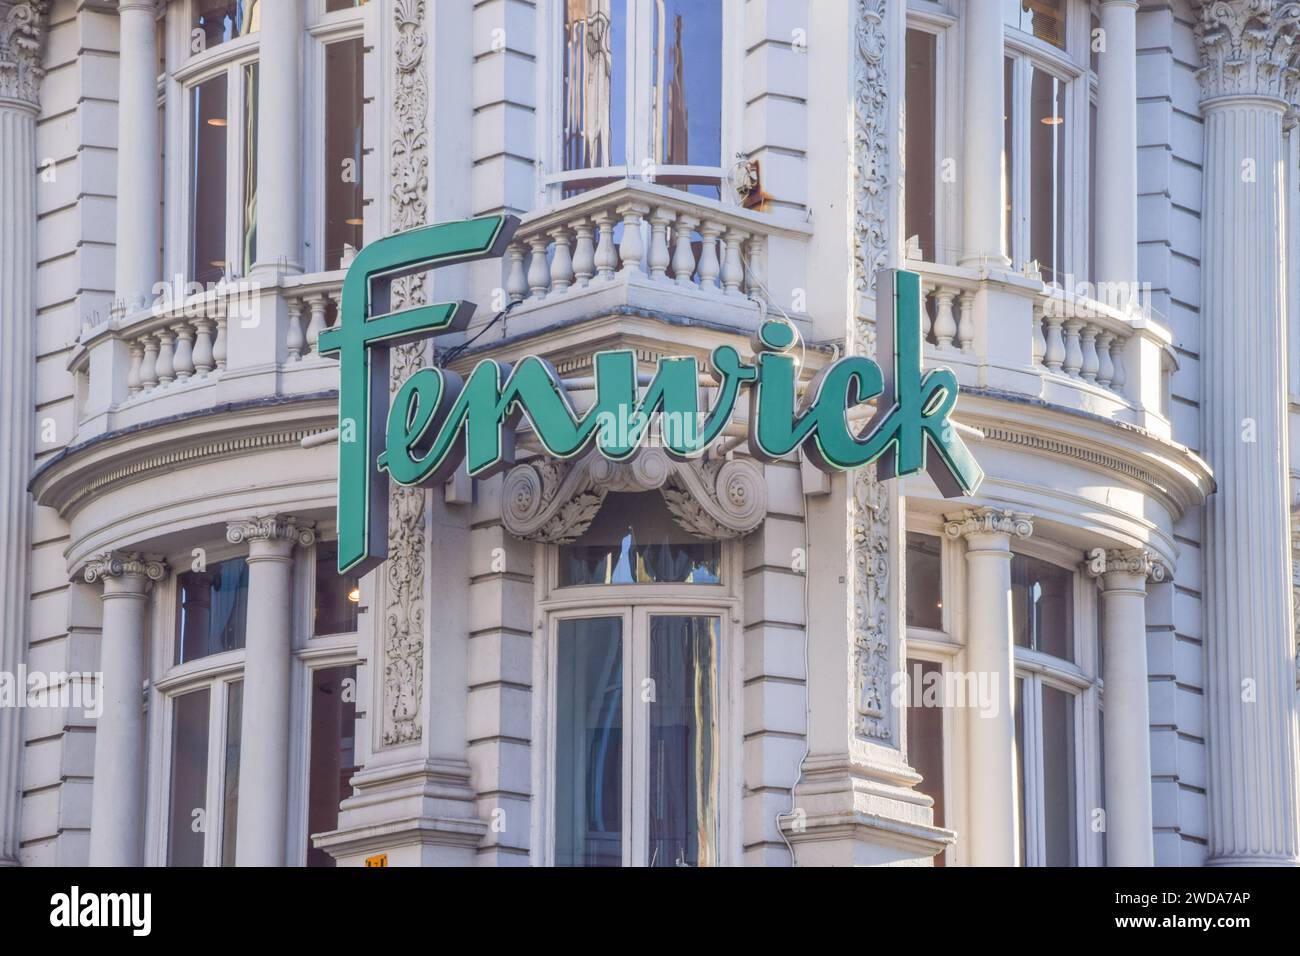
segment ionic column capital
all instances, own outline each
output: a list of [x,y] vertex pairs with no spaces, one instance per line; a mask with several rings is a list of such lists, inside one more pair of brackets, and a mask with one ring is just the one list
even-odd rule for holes
[[170,570],[162,559],[134,552],[107,551],[85,562],[80,571],[80,576],[88,583],[115,581],[122,585],[134,585],[133,589],[143,594],[151,584],[162,580]]
[[1170,569],[1162,557],[1148,548],[1108,549],[1098,547],[1088,551],[1086,569],[1089,575],[1102,581],[1104,590],[1122,586],[1112,579],[1111,575],[1136,577],[1160,583],[1170,576]]
[[12,100],[34,110],[38,105],[39,87],[44,74],[41,62],[43,41],[46,27],[47,0],[22,0],[15,2],[0,0],[0,100]]
[[1196,73],[1201,85],[1203,102],[1223,97],[1265,97],[1293,105],[1300,85],[1300,47],[1300,3],[1281,0],[1201,0],[1201,10],[1194,30],[1203,67]]
[[944,533],[950,538],[969,537],[977,535],[1002,535],[1008,537],[1014,536],[1022,539],[1030,537],[1033,531],[1032,516],[1028,514],[989,507],[978,507],[945,516]]
[[228,523],[226,540],[233,544],[250,543],[287,543],[306,547],[312,545],[316,538],[314,523],[285,515],[271,514],[252,517]]

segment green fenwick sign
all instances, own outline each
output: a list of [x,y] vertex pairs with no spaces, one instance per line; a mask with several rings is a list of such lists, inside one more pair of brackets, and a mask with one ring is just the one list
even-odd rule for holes
[[[709,371],[718,388],[712,408],[698,408],[699,369],[696,357],[662,357],[648,386],[641,389],[633,350],[602,351],[594,356],[595,403],[577,413],[555,368],[544,359],[531,355],[512,365],[485,358],[464,378],[448,369],[427,366],[413,373],[390,400],[389,349],[405,342],[464,330],[475,309],[469,302],[439,303],[390,312],[391,280],[446,265],[502,255],[518,223],[512,216],[491,216],[418,228],[373,242],[358,254],[345,277],[338,323],[319,337],[319,354],[339,357],[338,571],[363,574],[387,558],[388,479],[409,487],[443,484],[464,461],[469,476],[485,478],[514,463],[514,438],[521,418],[526,420],[548,455],[568,459],[592,447],[616,462],[633,457],[658,419],[660,444],[676,458],[701,454],[725,431],[743,389],[749,389],[749,452],[761,460],[776,460],[800,448],[819,469],[834,473],[876,462],[882,479],[928,471],[945,497],[973,494],[984,475],[949,420],[958,398],[957,380],[949,368],[922,370],[920,276],[902,270],[883,270],[877,276],[878,315],[894,317],[878,326],[878,353],[894,360],[884,369],[866,356],[848,355],[823,368],[798,401],[794,329],[784,321],[766,321],[754,337],[755,357],[747,362],[731,344],[713,349]],[[849,410],[877,398],[877,410],[865,427],[854,428]]]

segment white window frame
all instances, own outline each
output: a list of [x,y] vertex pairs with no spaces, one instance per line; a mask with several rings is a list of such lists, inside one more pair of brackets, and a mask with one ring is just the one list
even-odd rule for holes
[[[566,171],[562,168],[564,0],[538,0],[538,67],[544,80],[545,109],[539,111],[537,154],[540,158],[538,188],[545,203],[561,200],[565,184],[590,180],[653,179],[660,173],[718,178],[721,202],[735,205],[734,191],[726,188],[728,171],[741,147],[741,123],[743,111],[744,0],[714,0],[722,3],[722,97],[719,166],[658,165],[653,154],[651,57],[653,0],[611,0],[611,4],[626,3],[631,9],[625,57],[628,65],[625,98],[629,129],[625,131],[623,162],[615,165]],[[653,174],[643,177],[643,170],[649,168]]]
[[717,860],[719,866],[738,865],[742,857],[741,812],[744,635],[742,626],[743,598],[739,583],[741,558],[737,541],[721,541],[720,584],[605,584],[558,587],[559,546],[538,544],[536,593],[544,642],[534,652],[533,724],[537,743],[533,750],[533,792],[538,795],[533,808],[531,853],[534,864],[555,866],[554,827],[556,746],[556,656],[559,621],[569,619],[622,617],[623,623],[624,712],[623,795],[623,866],[647,866],[648,822],[644,796],[648,786],[646,756],[649,723],[640,704],[639,689],[649,667],[649,618],[653,615],[713,616],[719,619],[718,658],[721,691],[718,704],[718,743],[720,750],[719,808]]
[[956,25],[958,20],[940,4],[923,0],[910,0],[907,18],[907,29],[927,33],[935,38],[935,194],[933,198],[935,216],[934,249],[922,249],[922,261],[955,265],[961,247],[960,222],[961,206],[960,177],[948,184],[943,180],[945,158],[957,156],[962,134],[962,110],[949,105],[961,103],[961,45]]

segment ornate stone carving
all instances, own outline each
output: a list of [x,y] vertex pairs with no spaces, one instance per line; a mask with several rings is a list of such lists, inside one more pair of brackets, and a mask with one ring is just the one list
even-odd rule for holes
[[6,99],[17,100],[34,107],[38,106],[39,89],[44,73],[41,63],[41,55],[46,13],[48,8],[48,0],[23,0],[19,2],[7,2],[0,0],[0,100]]
[[168,568],[165,562],[160,559],[144,555],[137,552],[117,552],[109,551],[89,560],[84,566],[82,576],[87,583],[92,583],[108,577],[116,578],[128,575],[136,575],[144,577],[151,582],[161,581],[167,574]]
[[519,538],[562,544],[580,538],[595,517],[607,493],[614,491],[638,492],[659,489],[670,513],[684,530],[705,538],[731,538],[746,534],[761,523],[766,512],[766,487],[760,465],[747,459],[694,459],[676,461],[657,448],[644,448],[629,462],[613,462],[594,452],[571,463],[541,459],[516,466],[506,474],[502,491],[502,517],[505,528]]
[[316,537],[313,523],[282,515],[263,515],[240,521],[233,522],[228,525],[226,536],[229,543],[236,544],[258,541],[288,541],[307,547],[314,543]]
[[[424,631],[424,597],[427,490],[393,485],[389,496],[389,559],[385,572],[387,587],[384,617],[382,743],[387,746],[415,742],[422,738]],[[404,231],[427,223],[428,165],[428,81],[425,67],[426,31],[426,0],[395,0],[392,6],[395,68],[392,96],[392,124],[390,217],[392,231]],[[416,342],[393,347],[390,354],[390,388],[395,391],[405,379],[425,364],[426,343]],[[428,303],[425,273],[393,281],[390,306],[396,310]]]
[[1294,105],[1300,83],[1300,43],[1300,3],[1274,0],[1217,0],[1203,4],[1194,30],[1203,67],[1197,73],[1204,98],[1256,95],[1277,98]]
[[1158,583],[1164,581],[1170,575],[1170,570],[1162,558],[1154,552],[1146,548],[1118,549],[1095,548],[1088,552],[1087,573],[1094,578],[1100,578],[1107,574],[1139,575]]
[[1032,517],[1027,514],[988,507],[980,507],[964,510],[952,515],[947,515],[944,527],[945,534],[952,538],[963,537],[975,534],[1004,534],[1021,538],[1031,537],[1033,530]]
[[[891,514],[889,490],[877,479],[875,465],[856,470],[851,477],[849,565],[852,576],[852,606],[857,733],[867,739],[889,739],[891,733],[885,706],[890,668],[889,590],[890,586],[889,533]],[[854,67],[854,145],[853,152],[855,289],[859,295],[874,294],[875,272],[883,265],[890,236],[888,187],[889,181],[887,62],[888,43],[885,0],[857,0]],[[876,350],[875,326],[856,309],[847,344],[852,352],[874,357]]]

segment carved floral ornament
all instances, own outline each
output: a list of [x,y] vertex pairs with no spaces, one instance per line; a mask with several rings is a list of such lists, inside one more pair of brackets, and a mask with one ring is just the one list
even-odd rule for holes
[[288,541],[307,547],[314,543],[316,537],[313,523],[279,515],[264,515],[232,523],[227,527],[227,541],[234,544],[258,541]]
[[87,561],[82,570],[82,576],[87,583],[93,583],[108,578],[120,578],[130,575],[143,577],[152,582],[160,581],[167,575],[168,568],[165,562],[158,558],[134,552],[123,552],[107,551]]
[[1158,583],[1168,579],[1171,570],[1160,556],[1147,548],[1116,549],[1095,548],[1088,552],[1087,571],[1091,576],[1098,578],[1110,574],[1117,574],[1138,576]]
[[966,509],[966,510],[946,517],[944,532],[948,537],[953,538],[982,534],[1001,534],[1023,538],[1029,538],[1034,530],[1031,515],[988,507]]
[[48,0],[25,0],[18,2],[0,1],[0,99],[10,99],[22,101],[33,107],[37,105],[39,88],[44,72],[41,66],[41,52],[48,8]]
[[673,460],[660,448],[644,448],[629,462],[614,462],[594,452],[572,462],[544,458],[514,466],[505,476],[502,492],[502,519],[506,529],[519,538],[558,544],[568,543],[580,537],[592,523],[608,493],[658,490],[675,521],[686,531],[700,538],[735,538],[754,530],[763,521],[767,505],[766,487],[761,466],[752,460],[711,458]]
[[1215,0],[1202,3],[1195,31],[1202,67],[1197,73],[1205,99],[1227,96],[1264,96],[1295,104],[1300,87],[1300,2],[1277,0]]

